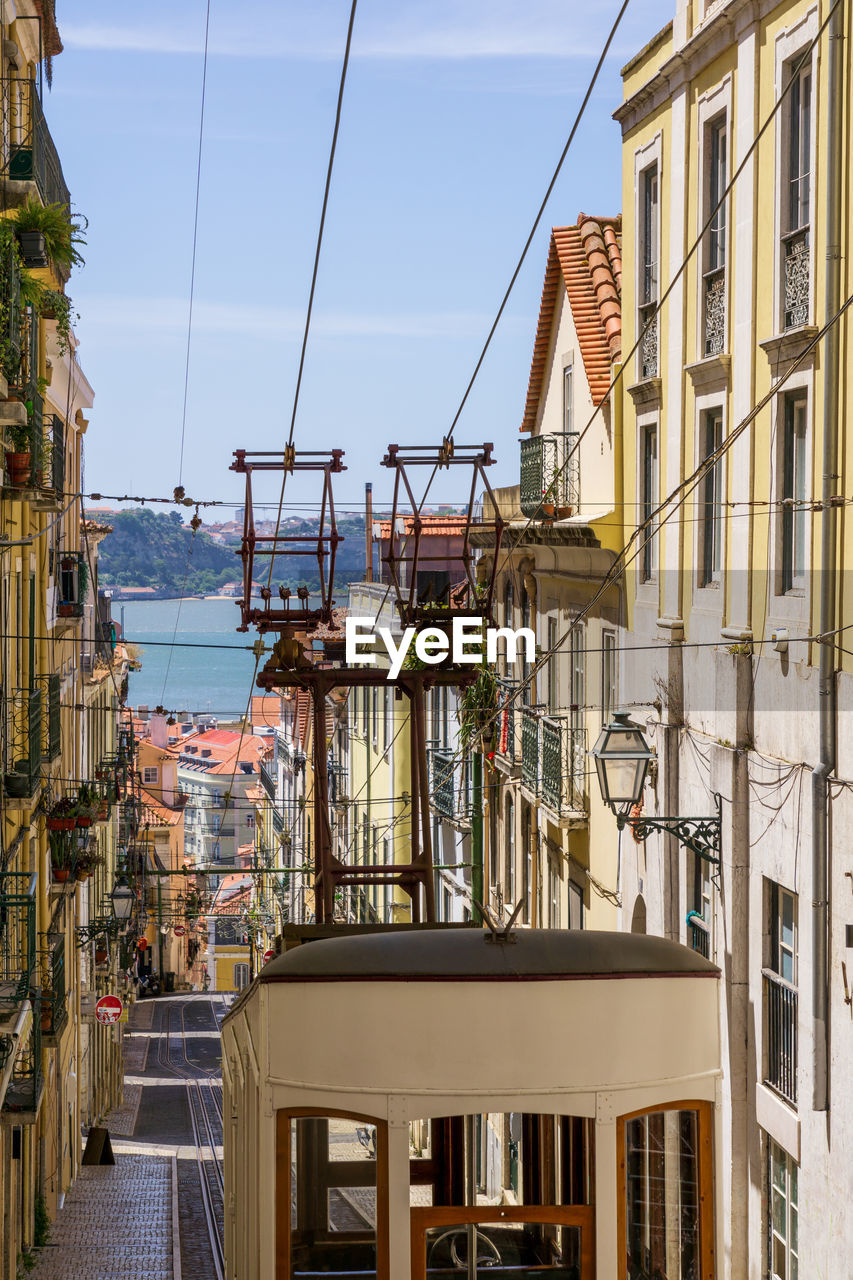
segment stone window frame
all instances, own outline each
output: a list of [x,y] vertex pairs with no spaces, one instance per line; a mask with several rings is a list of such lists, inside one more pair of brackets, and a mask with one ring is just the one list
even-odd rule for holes
[[[709,583],[702,583],[701,578],[702,524],[700,506],[695,506],[696,517],[694,528],[693,598],[696,604],[718,612],[722,610],[725,594],[724,586],[727,567],[727,546],[729,527],[725,509],[728,489],[727,452],[718,463],[721,469],[720,491],[723,510],[720,555],[720,569],[718,578]],[[702,435],[706,416],[711,411],[719,411],[722,418],[722,442],[727,441],[729,420],[727,395],[717,390],[697,395],[694,401],[694,465],[698,467],[704,456]],[[694,491],[694,501],[698,504],[703,503],[704,479]]]
[[[635,302],[634,311],[636,326],[635,340],[639,343],[640,331],[640,315],[642,291],[642,254],[640,246],[643,221],[642,177],[650,167],[657,166],[658,194],[657,260],[658,264],[658,303],[662,292],[661,270],[663,247],[662,223],[664,206],[663,193],[663,133],[660,129],[648,142],[634,151],[634,211],[635,267],[634,274]],[[638,344],[634,357],[637,383],[647,381],[643,371],[642,356],[642,344]],[[661,377],[660,313],[658,319],[658,362],[657,377]]]
[[785,411],[786,399],[797,392],[805,392],[807,401],[806,456],[810,476],[814,474],[815,426],[814,421],[815,399],[813,370],[809,367],[802,367],[790,375],[775,397],[773,403],[773,425],[770,450],[770,497],[774,505],[769,543],[769,608],[768,627],[798,623],[807,629],[811,605],[811,599],[808,579],[813,563],[813,519],[806,538],[805,589],[782,590],[782,531],[781,508],[777,510],[783,484],[782,457],[784,446]]
[[[661,449],[661,415],[658,409],[637,413],[636,421],[637,527],[642,523],[642,510],[645,504],[645,493],[643,481],[644,469],[644,439],[648,429],[654,427],[657,434],[657,473],[656,502],[660,503],[662,462]],[[660,527],[654,536],[658,541],[652,544],[651,569],[649,576],[644,578],[644,556],[642,548],[638,552],[635,572],[638,598],[656,599],[660,570]]]
[[[721,116],[725,117],[727,144],[727,185],[731,180],[733,161],[732,146],[733,140],[732,75],[728,73],[718,85],[699,97],[697,107],[699,198],[697,202],[696,237],[700,234],[710,214],[710,165],[711,161],[710,130]],[[696,361],[706,359],[705,347],[704,300],[704,274],[708,269],[708,252],[709,238],[707,232],[697,254],[696,289]],[[733,245],[733,201],[731,192],[726,200],[726,259],[725,263],[726,327],[724,351],[728,350],[730,338],[730,295],[731,261]]]
[[[787,195],[785,179],[790,132],[789,95],[776,117],[775,134],[773,269],[773,313],[776,334],[785,333],[784,280],[785,263],[782,238],[786,235],[784,211]],[[775,42],[775,65],[774,88],[777,102],[787,85],[791,67],[817,36],[819,28],[819,10],[815,4],[797,21],[777,35]],[[818,47],[816,43],[811,54],[812,86],[811,113],[811,132],[810,207],[813,225],[816,203],[817,132],[819,84]],[[809,314],[805,323],[813,323],[815,312],[815,235],[811,233],[809,248]]]

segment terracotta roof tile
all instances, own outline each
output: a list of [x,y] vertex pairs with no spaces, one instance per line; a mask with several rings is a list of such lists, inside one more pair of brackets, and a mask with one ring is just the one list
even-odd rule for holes
[[521,431],[531,431],[535,428],[550,349],[556,304],[562,287],[567,291],[593,404],[600,404],[609,390],[612,363],[621,355],[621,285],[622,269],[620,244],[621,218],[597,218],[580,214],[575,225],[552,229],[525,408]]

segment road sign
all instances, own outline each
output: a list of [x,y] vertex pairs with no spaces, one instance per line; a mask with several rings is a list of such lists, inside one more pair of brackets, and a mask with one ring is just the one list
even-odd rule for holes
[[117,995],[105,995],[98,1000],[95,1007],[95,1016],[97,1021],[104,1025],[112,1025],[118,1022],[123,1012],[123,1003]]
[[270,950],[265,951],[263,958],[265,964],[274,958],[275,958],[276,954],[275,950],[270,949]]
[[176,937],[183,937],[186,932],[185,926],[179,924],[174,926],[173,932]]

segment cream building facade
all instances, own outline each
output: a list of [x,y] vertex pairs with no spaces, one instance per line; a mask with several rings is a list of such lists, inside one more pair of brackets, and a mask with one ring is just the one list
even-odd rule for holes
[[[626,538],[643,526],[624,570],[628,629],[620,635],[622,690],[658,755],[643,797],[647,815],[721,815],[722,847],[718,865],[690,853],[671,836],[652,835],[643,846],[622,832],[622,925],[682,940],[717,962],[725,976],[719,1021],[724,1065],[719,1175],[725,1241],[719,1274],[741,1278],[845,1275],[853,1225],[848,1191],[853,1114],[849,1096],[849,877],[847,851],[853,766],[849,753],[850,661],[843,630],[853,622],[845,566],[849,548],[848,400],[849,325],[838,309],[850,293],[849,232],[850,9],[846,4],[679,1],[673,20],[623,69],[624,101],[616,113],[623,135],[623,484]],[[655,515],[662,497],[679,494]]]

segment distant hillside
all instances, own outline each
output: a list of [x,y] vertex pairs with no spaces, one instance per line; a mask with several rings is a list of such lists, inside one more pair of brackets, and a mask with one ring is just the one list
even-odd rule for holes
[[[105,538],[99,547],[99,575],[102,586],[151,588],[159,595],[212,594],[228,584],[242,579],[242,563],[236,552],[239,545],[225,546],[200,529],[195,534],[176,512],[158,513],[148,508],[138,508],[109,516],[114,531]],[[364,522],[360,516],[344,516],[339,522],[339,532],[345,539],[338,548],[336,582],[341,585],[362,578],[364,570]],[[274,584],[316,586],[318,579],[316,558],[287,556],[277,559]],[[306,534],[316,532],[317,520],[305,520],[289,526],[286,532]],[[269,561],[261,560],[255,575],[257,580],[265,580]]]

